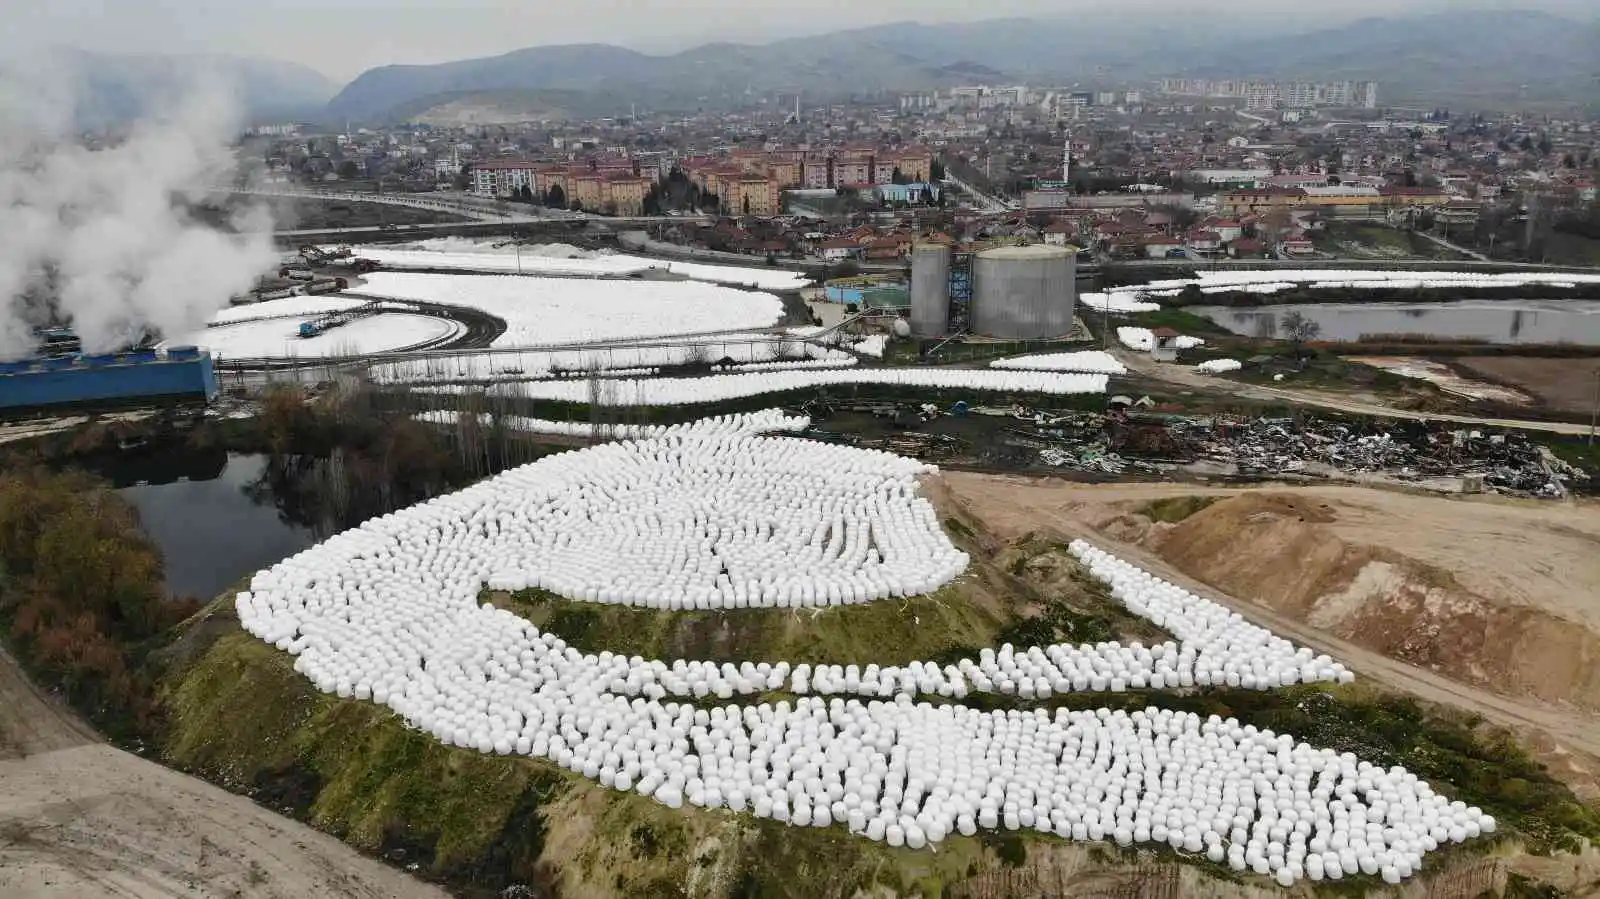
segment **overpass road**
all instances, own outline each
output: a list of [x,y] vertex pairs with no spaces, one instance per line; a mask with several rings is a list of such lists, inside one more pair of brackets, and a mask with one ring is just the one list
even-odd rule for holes
[[[488,225],[546,224],[562,222],[584,222],[609,226],[630,226],[667,222],[706,221],[706,216],[649,216],[613,217],[538,208],[532,214],[522,211],[531,207],[507,204],[455,192],[440,192],[432,194],[382,194],[347,191],[323,191],[283,188],[216,188],[215,192],[249,196],[320,201],[357,202],[437,211],[460,215],[472,223]],[[364,226],[340,229],[300,229],[275,232],[276,236],[288,237],[327,234],[334,232],[354,234],[459,228],[464,222],[414,225],[403,228],[383,228],[379,226]]]

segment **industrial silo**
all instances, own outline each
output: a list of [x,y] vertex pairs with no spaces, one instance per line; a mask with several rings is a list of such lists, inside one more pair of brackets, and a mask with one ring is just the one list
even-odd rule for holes
[[977,254],[973,266],[974,288],[971,318],[973,331],[979,335],[1012,339],[1038,339],[1064,337],[1074,329],[1075,283],[1075,255],[1066,248],[1046,245],[995,248]]
[[950,251],[947,246],[931,243],[914,245],[912,253],[911,303],[910,325],[913,334],[924,337],[944,335],[948,329],[950,260]]

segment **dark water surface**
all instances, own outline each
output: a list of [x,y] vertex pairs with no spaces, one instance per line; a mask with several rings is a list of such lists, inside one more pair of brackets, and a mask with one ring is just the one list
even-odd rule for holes
[[[267,455],[199,454],[200,460],[167,460],[166,470],[141,471],[134,467],[110,473],[119,493],[138,509],[142,525],[163,553],[168,592],[209,600],[247,574],[270,565],[317,542],[317,533],[312,527],[287,520],[262,484],[269,465]],[[177,480],[167,480],[175,467]],[[141,485],[132,485],[133,480],[147,481]]]

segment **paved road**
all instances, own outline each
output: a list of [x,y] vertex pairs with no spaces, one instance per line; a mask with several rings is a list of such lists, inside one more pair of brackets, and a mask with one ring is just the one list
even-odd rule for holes
[[1425,231],[1413,231],[1419,236],[1441,247],[1468,257],[1476,261],[1485,262],[1494,262],[1491,258],[1479,252],[1471,250]]
[[972,197],[977,203],[980,211],[986,214],[1006,213],[1020,207],[980,191],[953,174],[947,171],[944,181],[954,185]]
[[[500,203],[463,194],[441,192],[433,194],[382,194],[345,191],[320,191],[280,188],[216,188],[217,192],[256,196],[325,201],[358,202],[441,211],[459,215],[479,224],[521,224],[580,221],[609,225],[631,225],[666,222],[705,221],[706,216],[651,216],[613,217]],[[383,229],[377,226],[343,229],[305,229],[275,232],[278,237],[328,233],[334,231],[353,233],[460,228],[465,222],[414,225],[404,229]],[[523,210],[536,209],[532,214]]]
[[1591,431],[1588,424],[1493,418],[1452,414],[1415,412],[1314,391],[1250,384],[1226,378],[1199,374],[1192,367],[1181,364],[1155,362],[1148,354],[1112,346],[1111,351],[1132,371],[1164,382],[1210,392],[1222,392],[1249,399],[1269,402],[1284,401],[1351,414],[1427,422],[1445,422],[1486,427],[1507,428],[1568,435],[1586,435]]

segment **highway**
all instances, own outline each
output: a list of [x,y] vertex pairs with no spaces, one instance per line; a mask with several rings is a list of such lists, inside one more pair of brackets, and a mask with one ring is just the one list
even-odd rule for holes
[[972,197],[977,204],[980,212],[987,214],[1002,214],[1020,208],[1014,204],[1009,204],[993,196],[983,193],[953,174],[947,171],[944,180],[946,184],[952,184]]
[[[459,215],[474,223],[507,225],[564,222],[585,222],[610,226],[625,226],[668,222],[707,222],[710,217],[701,215],[614,217],[506,203],[454,192],[437,192],[429,194],[387,194],[341,191],[324,191],[290,188],[219,188],[212,189],[220,193],[288,199],[369,203],[439,211]],[[416,225],[400,228],[384,228],[377,226],[287,230],[275,232],[275,236],[288,237],[325,234],[335,231],[351,234],[459,228],[463,222]]]

